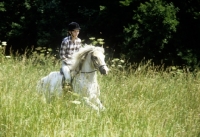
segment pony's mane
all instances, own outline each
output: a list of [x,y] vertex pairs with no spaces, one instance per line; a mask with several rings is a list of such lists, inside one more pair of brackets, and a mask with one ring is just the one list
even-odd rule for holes
[[74,53],[72,57],[72,61],[71,70],[74,70],[79,71],[80,69],[80,64],[81,66],[83,62],[88,54],[89,53],[93,51],[96,51],[97,50],[103,53],[104,53],[104,48],[100,47],[96,47],[92,45],[85,45],[84,47],[80,48],[80,50],[78,52]]

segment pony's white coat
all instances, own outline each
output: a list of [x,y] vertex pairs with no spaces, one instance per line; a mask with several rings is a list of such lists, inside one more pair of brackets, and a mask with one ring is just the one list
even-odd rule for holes
[[[100,89],[98,84],[97,77],[96,69],[100,71],[101,74],[107,74],[109,69],[108,69],[104,60],[105,59],[104,50],[102,47],[88,46],[81,48],[79,52],[75,53],[72,58],[73,65],[69,66],[72,71],[71,76],[72,74],[72,85],[73,91],[81,95],[85,101],[87,105],[91,107],[96,110],[101,110],[105,109],[100,100],[99,99],[100,93]],[[61,75],[59,71],[55,71],[44,77],[38,82],[37,88],[39,92],[48,92],[51,94],[55,94],[61,95],[62,93],[62,81],[63,75]]]
[[62,83],[63,75],[60,75],[62,74],[58,71],[53,71],[55,72],[52,72],[48,75],[42,78],[37,84],[37,88],[38,92],[43,93],[56,94],[60,96],[62,93]]

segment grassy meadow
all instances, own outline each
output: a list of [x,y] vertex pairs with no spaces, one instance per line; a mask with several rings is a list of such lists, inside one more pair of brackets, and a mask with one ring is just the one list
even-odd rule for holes
[[101,99],[107,110],[98,114],[83,104],[85,103],[77,104],[73,103],[74,100],[80,100],[80,98],[70,92],[66,92],[61,98],[54,98],[50,103],[46,103],[43,97],[37,93],[35,88],[38,80],[52,71],[59,70],[60,66],[60,62],[54,59],[50,56],[46,58],[35,55],[27,59],[24,55],[16,58],[0,58],[0,137],[200,137],[200,73],[197,72],[196,74],[176,71],[164,71],[158,67],[154,66],[150,63],[140,65],[136,70],[124,69],[111,68],[111,62],[109,65],[111,69],[110,73],[106,76],[99,75],[98,77],[101,90]]

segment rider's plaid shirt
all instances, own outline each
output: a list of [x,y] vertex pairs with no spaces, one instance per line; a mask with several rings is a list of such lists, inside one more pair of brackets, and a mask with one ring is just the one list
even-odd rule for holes
[[78,38],[74,40],[76,41],[72,42],[71,36],[67,36],[69,37],[64,38],[61,44],[60,53],[60,57],[62,60],[63,61],[67,64],[70,64],[69,58],[71,58],[72,54],[78,51],[81,47],[81,39]]

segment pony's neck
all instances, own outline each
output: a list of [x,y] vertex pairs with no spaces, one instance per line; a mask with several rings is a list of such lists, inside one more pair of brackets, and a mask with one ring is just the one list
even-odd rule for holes
[[91,62],[91,57],[92,56],[88,55],[82,65],[81,72],[91,72],[95,70],[95,69],[91,64],[92,60]]
[[[87,60],[87,61],[84,62],[82,66],[81,73],[82,71],[81,76],[82,76],[86,78],[85,80],[91,82],[96,82],[97,80],[97,74],[95,70],[96,70],[96,69],[92,67],[91,62]],[[87,73],[84,73],[85,72]]]
[[91,72],[95,70],[95,68],[93,68],[88,60],[86,60],[82,65],[81,72]]

